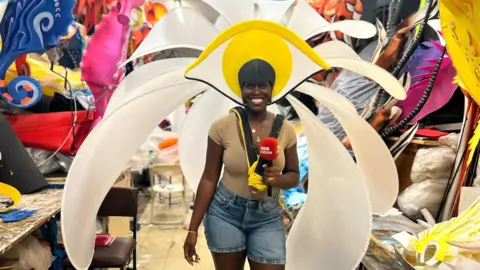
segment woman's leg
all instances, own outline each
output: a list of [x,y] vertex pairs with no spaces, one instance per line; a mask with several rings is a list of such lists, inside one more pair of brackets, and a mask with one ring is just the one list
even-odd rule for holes
[[282,213],[282,209],[275,198],[270,198],[259,202],[257,206],[254,204],[248,212],[247,224],[247,255],[251,270],[281,270],[285,269],[286,259],[286,239]]
[[260,263],[250,260],[249,259],[250,270],[283,270],[285,269],[285,265],[266,264]]
[[242,251],[230,253],[218,253],[212,252],[212,254],[216,270],[244,270],[244,268],[246,257],[246,251],[244,250]]
[[242,229],[243,216],[245,215],[245,206],[235,195],[220,184],[204,219],[205,233],[208,246],[212,254],[214,261],[216,270],[243,270],[245,264],[246,254],[246,237],[245,233]]

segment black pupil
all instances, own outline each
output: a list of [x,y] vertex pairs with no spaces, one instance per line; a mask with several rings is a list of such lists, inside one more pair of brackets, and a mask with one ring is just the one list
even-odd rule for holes
[[264,82],[262,83],[245,83],[244,86],[246,89],[253,90],[258,87],[258,89],[262,90],[266,90],[269,86],[269,82]]

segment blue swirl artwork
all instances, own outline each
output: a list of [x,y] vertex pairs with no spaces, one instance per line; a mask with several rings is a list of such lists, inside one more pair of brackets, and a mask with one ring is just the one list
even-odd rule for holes
[[[72,12],[75,2],[74,0],[10,0],[5,12],[3,19],[0,25],[0,34],[3,42],[0,54],[0,80],[4,80],[8,68],[18,57],[32,52],[41,53],[45,52],[48,48],[58,45],[62,36],[67,34],[69,25],[73,22],[73,16]],[[31,107],[41,99],[42,91],[40,84],[34,78],[21,76],[21,78],[10,84],[6,87],[0,85],[0,95],[4,101],[13,106],[25,108]]]

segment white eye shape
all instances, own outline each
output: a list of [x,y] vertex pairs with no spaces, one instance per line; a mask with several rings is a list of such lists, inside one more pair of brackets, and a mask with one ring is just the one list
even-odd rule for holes
[[201,81],[213,87],[237,103],[242,105],[242,100],[238,74],[243,65],[254,59],[259,59],[269,63],[275,73],[275,80],[272,91],[272,103],[278,100],[315,73],[322,69],[330,69],[325,62],[308,44],[292,31],[277,23],[261,20],[250,20],[232,26],[220,34],[205,50],[196,61],[189,66],[185,73],[185,78]]

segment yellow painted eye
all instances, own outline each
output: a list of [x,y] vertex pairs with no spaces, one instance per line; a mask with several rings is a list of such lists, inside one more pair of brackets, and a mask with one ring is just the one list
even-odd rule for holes
[[274,102],[287,94],[297,86],[312,75],[322,69],[329,69],[328,65],[308,44],[292,31],[282,25],[274,22],[261,20],[252,20],[236,24],[222,32],[188,68],[185,73],[186,78],[205,82],[236,102],[242,104],[241,91],[238,76],[240,70],[244,64],[254,59],[260,59],[270,64],[275,72],[275,80],[272,92],[272,102]]

